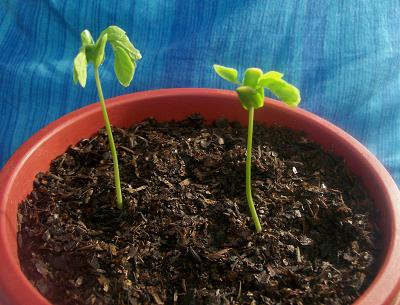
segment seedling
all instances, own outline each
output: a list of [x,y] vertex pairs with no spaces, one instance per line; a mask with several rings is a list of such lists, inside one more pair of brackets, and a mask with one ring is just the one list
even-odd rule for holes
[[288,105],[294,107],[298,105],[301,99],[299,90],[295,87],[282,79],[283,73],[272,71],[265,73],[260,69],[256,68],[248,68],[245,72],[242,83],[238,79],[238,70],[218,65],[213,66],[216,73],[222,78],[239,86],[236,90],[243,108],[248,111],[248,132],[247,141],[246,164],[246,196],[251,216],[256,228],[257,233],[261,232],[261,225],[253,202],[251,188],[251,163],[252,145],[254,110],[264,106],[264,88],[266,88]]
[[107,42],[110,42],[114,55],[114,70],[117,78],[121,85],[128,87],[133,78],[136,66],[136,61],[141,59],[141,54],[132,44],[124,31],[120,28],[116,26],[110,26],[101,33],[96,42],[92,38],[91,34],[88,30],[84,30],[81,34],[81,39],[82,45],[77,55],[74,60],[73,77],[75,83],[79,83],[82,87],[85,87],[87,78],[87,67],[88,63],[93,63],[94,69],[94,74],[101,107],[112,156],[114,172],[116,197],[117,205],[121,209],[123,205],[117,153],[109,120],[106,108],[99,75],[99,67],[104,62],[105,56],[105,47]]

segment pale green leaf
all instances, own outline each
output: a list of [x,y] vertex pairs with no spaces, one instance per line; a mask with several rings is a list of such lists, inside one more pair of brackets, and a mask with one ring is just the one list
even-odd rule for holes
[[251,88],[256,88],[258,83],[258,79],[260,78],[263,73],[261,69],[255,68],[249,68],[247,69],[246,69],[243,80],[243,85],[253,87]]
[[114,49],[118,47],[122,48],[128,55],[131,59],[134,62],[140,60],[142,57],[139,50],[135,48],[131,42],[126,34],[126,32],[117,26],[113,25],[115,26],[110,26],[104,30],[101,34],[101,36],[105,34],[109,35],[108,36],[108,40]]
[[132,61],[136,62],[142,58],[142,56],[139,50],[135,48],[131,42],[127,39],[126,40],[124,39],[125,40],[116,41],[112,43],[113,48],[118,47],[116,46],[123,48],[127,54],[128,54]]
[[126,87],[129,86],[130,82],[132,81],[135,70],[135,64],[124,49],[120,47],[116,47],[115,49],[114,47],[114,68],[117,78],[122,85]]
[[94,63],[95,67],[99,67],[104,61],[105,55],[105,48],[107,41],[108,36],[107,34],[103,34],[105,35],[100,36],[96,43],[95,50],[95,54]]
[[259,81],[265,78],[272,78],[279,79],[283,77],[285,75],[277,71],[270,71],[268,72],[263,74],[259,79]]
[[296,107],[300,103],[301,99],[299,90],[294,86],[282,79],[278,78],[266,78],[259,81],[259,85],[268,89],[281,100],[290,106]]
[[113,25],[109,26],[101,33],[101,35],[106,34],[109,36],[110,41],[117,41],[122,39],[126,36],[126,32],[124,30],[117,26]]
[[84,48],[82,48],[75,58],[74,61],[74,80],[77,84],[78,81],[82,87],[85,87],[87,78],[87,61],[85,52]]
[[78,82],[78,74],[75,68],[75,65],[73,68],[73,80],[76,85]]
[[216,73],[222,78],[230,82],[237,84],[239,84],[238,79],[238,71],[235,69],[219,65],[215,64],[214,63],[213,67]]
[[264,88],[262,87],[257,88],[256,90],[261,97],[261,102],[257,102],[259,103],[255,105],[255,109],[256,109],[260,108],[264,106],[264,96],[265,98],[264,92]]
[[94,41],[91,34],[89,30],[85,29],[85,30],[81,32],[80,37],[81,35],[81,40],[82,46],[85,46],[94,44]]
[[283,76],[283,74],[279,72],[275,71],[270,71],[259,77],[257,86],[260,87],[265,87],[272,81],[276,79],[281,79]]
[[263,92],[255,89],[249,86],[241,86],[236,89],[236,90],[243,108],[247,110],[252,107],[255,109],[260,108],[264,106],[264,101]]

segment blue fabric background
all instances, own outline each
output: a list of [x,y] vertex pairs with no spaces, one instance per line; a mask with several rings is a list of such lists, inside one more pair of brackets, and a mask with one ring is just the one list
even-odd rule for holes
[[84,90],[72,83],[72,61],[80,45],[79,33],[87,27],[95,37],[108,25],[115,24],[125,29],[137,48],[141,50],[143,58],[139,63],[133,85],[123,89],[114,78],[112,60],[107,60],[100,71],[106,97],[150,89],[176,87],[207,87],[232,88],[211,72],[213,62],[235,67],[242,71],[249,66],[258,66],[265,70],[273,69],[285,72],[286,78],[301,88],[303,100],[301,107],[318,114],[346,130],[370,149],[400,183],[400,116],[398,110],[400,98],[400,1],[356,0],[352,1],[240,0],[133,0],[82,1],[40,0],[0,0],[0,168],[23,142],[43,126],[66,113],[97,100],[94,82],[91,76]]

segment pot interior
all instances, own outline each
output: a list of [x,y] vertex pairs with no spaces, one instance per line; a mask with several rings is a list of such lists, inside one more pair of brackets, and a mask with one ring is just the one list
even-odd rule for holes
[[[32,189],[32,182],[36,174],[49,168],[50,161],[64,152],[70,144],[74,144],[83,138],[92,136],[103,124],[100,106],[96,103],[69,114],[56,121],[43,129],[22,146],[4,168],[2,174],[2,181],[8,178],[2,187],[4,191],[2,195],[5,200],[2,204],[1,209],[2,217],[5,223],[0,230],[5,230],[1,235],[6,236],[10,253],[16,264],[19,264],[17,252],[17,209],[18,205]],[[395,225],[393,216],[395,212],[392,207],[391,201],[398,193],[397,188],[393,189],[394,195],[388,192],[387,185],[395,186],[389,175],[370,153],[360,144],[341,130],[329,123],[313,115],[299,109],[290,109],[281,103],[269,100],[265,108],[255,111],[255,120],[269,125],[276,124],[305,132],[309,138],[336,155],[343,157],[348,166],[362,181],[375,203],[375,207],[379,216],[379,225],[384,237],[384,245],[383,258],[392,240]],[[107,101],[110,120],[113,125],[127,127],[148,117],[152,117],[160,121],[175,120],[180,120],[193,113],[201,114],[208,122],[221,117],[247,124],[247,113],[240,105],[235,94],[220,90],[190,90],[186,89],[177,94],[172,91],[164,90],[164,94],[141,93],[119,97]],[[380,176],[383,170],[386,176]]]

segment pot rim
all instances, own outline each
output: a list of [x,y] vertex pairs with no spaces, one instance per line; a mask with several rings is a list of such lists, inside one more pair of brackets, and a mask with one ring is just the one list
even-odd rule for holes
[[[338,127],[318,116],[300,108],[290,108],[280,102],[267,98],[268,110],[270,107],[283,111],[289,111],[310,121],[317,125],[323,126],[324,132],[336,134],[348,147],[359,152],[361,157],[368,163],[368,169],[375,174],[370,179],[375,179],[384,186],[386,193],[382,195],[384,200],[390,203],[388,215],[392,215],[390,230],[390,238],[385,257],[377,274],[369,286],[353,304],[400,304],[400,298],[398,294],[400,287],[400,276],[398,270],[400,263],[400,193],[396,184],[388,172],[372,153],[367,150],[362,144]],[[16,297],[21,298],[21,291],[15,291],[15,287],[20,287],[22,291],[29,292],[25,299],[28,303],[33,299],[40,300],[44,304],[50,304],[27,279],[20,268],[15,262],[15,258],[7,242],[6,226],[8,221],[6,215],[8,193],[15,181],[18,172],[36,149],[49,138],[72,123],[83,119],[90,114],[100,111],[97,102],[71,112],[65,115],[46,126],[29,138],[11,157],[0,172],[0,260],[2,267],[0,274],[0,296],[11,298]],[[107,108],[112,108],[116,105],[122,106],[134,102],[163,97],[196,96],[227,98],[231,98],[236,95],[233,91],[203,88],[178,88],[176,89],[162,89],[139,92],[115,97],[107,100]]]

